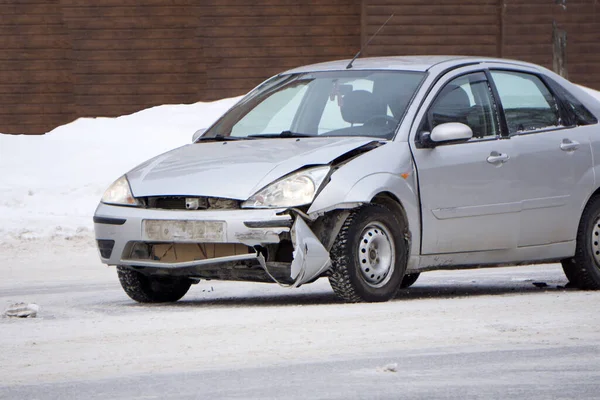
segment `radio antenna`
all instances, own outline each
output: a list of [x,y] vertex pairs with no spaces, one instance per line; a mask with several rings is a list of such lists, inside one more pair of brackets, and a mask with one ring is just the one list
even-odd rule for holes
[[346,67],[346,69],[350,69],[352,68],[352,64],[360,55],[363,50],[367,48],[367,47],[373,39],[385,26],[392,18],[395,14],[391,14],[388,18],[379,28],[360,49],[358,52],[352,59]]

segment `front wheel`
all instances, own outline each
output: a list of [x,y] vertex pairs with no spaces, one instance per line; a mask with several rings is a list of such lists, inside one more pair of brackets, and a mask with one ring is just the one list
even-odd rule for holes
[[127,295],[132,299],[141,303],[151,303],[174,302],[182,298],[187,292],[191,285],[190,279],[175,277],[157,277],[145,275],[137,271],[121,266],[117,266],[117,272],[122,287]]
[[346,220],[335,241],[330,254],[332,262],[332,273],[329,277],[330,284],[336,295],[349,302],[377,302],[386,301],[394,298],[400,286],[407,265],[407,250],[402,223],[398,216],[382,205],[367,205],[352,211]]
[[591,199],[583,212],[577,234],[576,245],[576,253],[571,259],[563,260],[562,264],[565,274],[572,285],[581,289],[590,290],[600,290],[600,196]]

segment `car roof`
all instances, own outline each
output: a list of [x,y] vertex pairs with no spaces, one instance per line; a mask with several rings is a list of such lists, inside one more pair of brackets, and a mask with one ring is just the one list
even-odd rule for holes
[[[352,70],[393,70],[416,71],[424,72],[429,70],[433,67],[442,67],[442,69],[457,67],[468,64],[488,62],[501,63],[531,67],[538,67],[533,64],[514,60],[494,58],[449,55],[447,56],[403,56],[359,58],[352,63]],[[345,59],[308,65],[299,67],[287,71],[284,73],[299,73],[325,71],[345,70],[351,59]]]

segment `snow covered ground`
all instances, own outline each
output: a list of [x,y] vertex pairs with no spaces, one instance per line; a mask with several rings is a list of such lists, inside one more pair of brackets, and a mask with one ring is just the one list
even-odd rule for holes
[[[600,327],[597,316],[600,293],[565,290],[566,279],[559,265],[427,273],[395,301],[381,304],[343,304],[335,298],[325,279],[292,291],[273,285],[230,282],[203,282],[193,287],[181,302],[170,305],[142,305],[132,302],[121,290],[114,269],[102,266],[93,247],[92,215],[103,190],[117,177],[145,159],[190,141],[195,130],[209,125],[238,99],[226,99],[214,103],[162,106],[118,118],[84,118],[56,129],[44,136],[0,136],[0,310],[17,301],[40,304],[38,319],[0,319],[0,398],[365,398],[451,398],[596,398],[600,390]],[[384,366],[396,363],[395,372]],[[541,289],[532,283],[547,283]]]

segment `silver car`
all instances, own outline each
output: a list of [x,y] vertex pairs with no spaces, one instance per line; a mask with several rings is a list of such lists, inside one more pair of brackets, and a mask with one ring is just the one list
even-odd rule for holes
[[105,192],[94,216],[96,238],[102,263],[115,265],[125,293],[138,302],[166,302],[181,299],[193,283],[206,279],[272,282],[293,288],[327,276],[335,293],[347,301],[385,301],[394,297],[399,289],[412,285],[422,271],[560,261],[573,287],[600,290],[600,102],[580,88],[541,66],[511,60],[465,57],[391,57],[329,62],[297,68],[277,75],[255,88],[207,130],[196,134],[192,143],[155,157],[122,176]]

